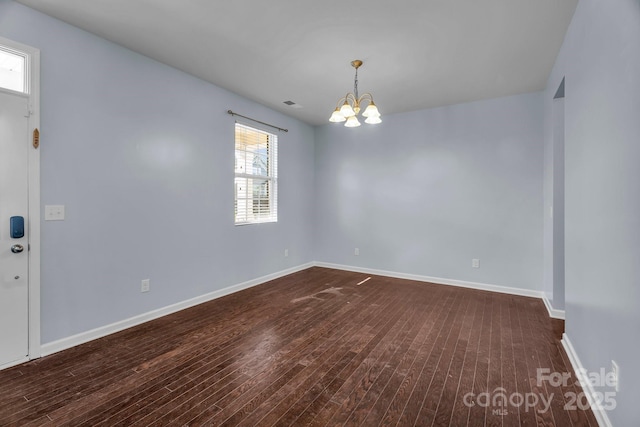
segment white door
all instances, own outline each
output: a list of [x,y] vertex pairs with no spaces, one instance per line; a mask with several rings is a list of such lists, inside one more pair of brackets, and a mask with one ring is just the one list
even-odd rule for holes
[[[0,366],[26,358],[29,351],[29,332],[28,241],[28,143],[28,95],[12,93],[0,90]],[[11,217],[22,217],[24,221],[24,237],[12,237],[10,227]]]

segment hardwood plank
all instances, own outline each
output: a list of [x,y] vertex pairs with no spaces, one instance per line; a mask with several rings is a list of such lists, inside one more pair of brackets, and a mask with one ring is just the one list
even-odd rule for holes
[[505,391],[506,399],[503,410],[502,421],[502,425],[506,427],[516,427],[520,425],[519,409],[511,404],[513,396],[517,395],[516,364],[514,353],[513,337],[514,333],[511,320],[510,302],[512,297],[504,295],[504,302],[501,306],[501,311],[500,324],[502,325],[501,344],[502,387]]
[[469,400],[470,404],[467,425],[472,426],[485,426],[487,408],[484,402],[478,398],[483,393],[489,393],[488,379],[489,367],[491,330],[492,318],[494,314],[494,310],[492,304],[493,300],[491,294],[486,294],[483,296],[484,302],[483,319],[482,323],[481,334],[476,356],[476,365],[473,382],[470,391],[474,397]]
[[[360,425],[366,416],[371,405],[369,398],[374,402],[377,396],[371,396],[370,390],[374,386],[385,369],[392,368],[394,364],[391,360],[400,346],[412,329],[411,319],[418,308],[413,306],[412,309],[404,312],[403,315],[381,340],[380,345],[373,349],[369,355],[336,393],[333,397],[336,401],[340,399],[340,393],[348,389],[347,383],[353,379],[354,387],[348,397],[342,399],[343,403],[342,407],[332,421],[339,424],[345,424]],[[364,373],[358,378],[357,370]]]
[[419,381],[428,359],[436,345],[438,337],[446,331],[455,315],[455,307],[459,304],[462,299],[462,293],[448,292],[443,305],[445,309],[442,314],[436,318],[431,318],[434,323],[423,343],[414,362],[406,372],[400,372],[405,375],[401,382],[397,386],[397,390],[382,419],[380,424],[387,425],[395,425],[400,419],[406,409],[410,396],[414,395],[414,391]]
[[[224,410],[219,413],[224,413],[226,405],[238,391],[254,388],[253,384],[262,383],[264,378],[275,378],[274,384],[268,385],[267,390],[274,387],[279,388],[278,384],[285,384],[288,377],[295,375],[295,371],[299,368],[299,363],[291,366],[290,359],[296,354],[287,349],[287,358],[279,357],[283,345],[292,343],[284,337],[295,337],[300,336],[301,332],[307,330],[306,323],[313,324],[337,312],[344,304],[331,300],[326,300],[317,305],[317,310],[306,311],[306,317],[292,317],[270,330],[266,340],[263,336],[259,341],[250,340],[254,351],[258,345],[258,352],[271,354],[273,359],[279,360],[279,363],[270,363],[267,370],[263,370],[264,364],[262,359],[254,357],[253,351],[247,358],[238,361],[234,366],[241,374],[249,378],[237,388],[216,401],[216,405]],[[155,403],[156,410],[162,413],[173,410],[171,408],[176,405],[175,399],[168,403],[164,402]],[[277,333],[282,334],[281,340],[277,340],[277,344],[269,342],[269,337]],[[200,390],[211,386],[212,382],[204,382],[195,391],[199,394]],[[143,420],[153,414],[145,414]],[[144,426],[146,421],[141,421]],[[184,395],[179,396],[184,399]]]
[[442,317],[447,307],[447,304],[436,304],[440,299],[437,288],[434,291],[434,298],[427,302],[421,309],[430,312],[430,316],[419,316],[423,319],[416,321],[416,325],[422,324],[421,328],[412,340],[406,340],[404,347],[399,352],[400,359],[392,373],[389,369],[386,376],[388,378],[383,389],[378,393],[374,387],[371,394],[377,393],[377,398],[374,405],[372,406],[363,422],[363,425],[376,425],[381,422],[383,418],[386,414],[393,400],[407,376],[407,372],[411,370],[414,365],[419,354],[420,349],[425,343],[436,323],[434,319]]
[[533,405],[529,406],[525,406],[525,411],[534,411],[536,418],[536,422],[538,426],[555,426],[555,421],[553,416],[553,412],[544,407],[540,398],[542,397],[549,398],[545,382],[539,383],[538,378],[538,370],[543,368],[540,362],[536,351],[538,345],[544,345],[534,334],[536,329],[531,326],[532,317],[528,315],[534,308],[538,301],[531,299],[522,305],[526,304],[528,309],[519,311],[523,336],[528,337],[525,341],[525,350],[527,365],[528,380],[530,385]]
[[[142,325],[138,328],[142,331],[139,336],[145,338],[138,341],[146,346],[144,354],[139,354],[133,349],[129,358],[123,356],[121,348],[129,349],[129,345],[111,347],[112,351],[110,360],[118,360],[117,368],[110,367],[106,369],[102,363],[100,368],[95,369],[95,364],[89,362],[85,365],[100,373],[99,377],[88,375],[80,375],[83,371],[77,368],[78,375],[72,376],[67,376],[63,379],[74,381],[70,387],[67,381],[61,381],[60,388],[50,387],[48,383],[44,381],[38,383],[38,387],[45,387],[46,394],[33,396],[30,400],[29,411],[22,411],[27,413],[27,417],[21,416],[19,408],[15,408],[14,415],[15,420],[22,419],[27,420],[39,414],[39,408],[47,406],[51,409],[58,407],[69,401],[78,401],[78,395],[77,390],[82,388],[85,393],[90,395],[93,390],[101,388],[104,380],[112,383],[121,379],[137,380],[133,376],[136,372],[147,370],[154,364],[165,359],[176,346],[171,339],[166,340],[169,344],[162,346],[157,346],[155,341],[168,335],[164,333],[166,325],[178,325],[174,337],[181,337],[183,332],[182,323],[165,318],[152,322],[155,326],[157,333],[151,334],[151,341],[148,334],[149,324]],[[112,336],[105,339],[105,344],[117,338]],[[197,314],[200,309],[194,308],[192,312]],[[221,305],[224,306],[225,299],[221,300]],[[197,315],[194,319],[200,319]],[[193,354],[189,357],[198,356]],[[178,314],[172,317],[181,316]],[[133,334],[131,331],[126,334]]]
[[[225,422],[228,418],[237,419],[242,415],[249,415],[251,409],[261,406],[262,401],[275,393],[267,392],[266,394],[263,390],[264,385],[255,380],[246,384],[242,388],[224,398],[228,401],[234,401],[228,406],[223,400],[216,404],[224,409],[208,422],[219,424]],[[301,364],[309,368],[304,370],[306,373],[312,371],[315,367],[314,361],[319,360],[321,355],[325,354],[327,351],[336,350],[331,348],[331,342],[327,341],[322,344],[305,355],[300,360]],[[345,322],[346,318],[337,318],[334,316],[333,321],[339,323]],[[355,300],[353,306],[349,300],[349,309],[355,309]],[[295,382],[300,377],[294,376],[291,381]],[[334,326],[328,329],[338,332]],[[355,288],[350,290],[355,293]],[[344,292],[348,292],[346,287]]]
[[[427,396],[432,397],[427,393],[431,390],[437,389],[435,393],[439,393],[437,386],[440,382],[440,377],[444,366],[448,362],[443,359],[442,355],[452,353],[452,349],[446,347],[447,343],[451,343],[450,337],[458,334],[460,314],[465,312],[468,299],[462,291],[456,290],[459,295],[459,301],[456,307],[449,312],[448,319],[443,325],[430,350],[414,387],[407,399],[402,413],[399,420],[399,424],[404,425],[412,425],[416,423],[422,413],[423,416],[428,417],[435,415],[434,409],[428,406],[423,410],[424,402]],[[438,366],[440,366],[441,372],[436,372]],[[434,383],[434,389],[430,388]]]
[[[372,315],[361,321],[357,321],[355,325],[345,337],[341,349],[349,356],[344,360],[348,362],[343,368],[340,362],[341,369],[336,369],[334,378],[327,377],[328,384],[320,399],[324,402],[326,407],[338,406],[328,400],[341,388],[345,381],[356,368],[359,362],[366,353],[364,350],[374,341],[376,335],[369,333],[372,327],[376,329],[384,327],[390,320],[383,316],[378,316],[378,310],[385,312],[393,312],[401,309],[403,302],[397,298],[387,298],[383,298],[377,303],[369,304],[377,310],[370,310]],[[290,407],[308,399],[307,390],[316,383],[316,374],[306,377],[305,382],[297,384],[296,388],[277,404],[265,417],[260,420],[260,424],[283,423]],[[377,318],[379,322],[365,328],[359,328],[360,324],[368,323],[373,318]],[[327,362],[323,362],[321,357],[317,363],[322,363],[319,369],[326,365],[330,365],[333,361],[330,358]],[[326,384],[325,380],[321,377],[322,385]],[[367,332],[362,333],[363,329]]]
[[505,402],[499,397],[503,396],[505,400],[508,395],[507,391],[502,387],[502,361],[501,346],[502,326],[500,321],[501,313],[501,305],[499,302],[501,296],[495,294],[492,298],[493,312],[490,330],[488,382],[487,389],[491,397],[491,405],[486,408],[485,417],[485,425],[489,427],[497,427],[502,425],[504,411],[508,411]]
[[431,404],[430,409],[435,411],[434,425],[449,425],[451,421],[452,412],[455,405],[458,391],[462,377],[464,364],[468,354],[471,353],[471,349],[474,343],[471,334],[473,330],[473,322],[476,317],[479,305],[477,299],[470,300],[467,312],[464,316],[458,339],[456,340],[454,352],[449,364],[442,391],[435,407]]
[[[471,298],[467,295],[465,295],[459,314],[454,321],[444,345],[444,349],[432,373],[429,387],[423,399],[415,424],[420,425],[431,425],[434,421],[438,404],[442,395],[445,383],[449,376],[452,364],[456,362],[455,357],[457,346],[466,347],[467,340],[460,340],[460,335],[462,332],[463,321],[468,311],[471,304]],[[458,360],[461,364],[462,357]],[[426,370],[423,373],[430,371]]]
[[[485,305],[482,297],[479,295],[475,297],[476,307],[471,328],[469,330],[469,342],[465,353],[461,376],[457,386],[455,401],[449,418],[448,425],[443,419],[441,425],[462,426],[467,424],[470,408],[468,402],[469,393],[472,393],[478,353],[482,328]],[[445,414],[446,405],[441,411]],[[440,407],[437,412],[441,412]]]
[[[549,319],[542,302],[535,299],[377,276],[358,286],[366,274],[314,267],[114,334],[45,358],[0,371],[0,426],[27,425],[34,426],[239,425],[244,426],[297,425],[470,425],[574,425],[597,425],[591,410],[566,410],[567,393],[582,393],[559,341],[564,323]],[[494,413],[492,405],[480,405],[478,394],[487,393],[490,400],[500,387],[507,394],[535,394],[551,401],[548,411],[539,403],[531,407],[509,405],[506,412]],[[564,384],[536,383],[539,368],[572,375]]]
[[[359,352],[354,349],[366,348],[366,344],[375,337],[367,333],[362,334],[359,324],[366,323],[376,317],[379,323],[373,326],[377,327],[388,319],[377,315],[376,311],[370,311],[368,316],[363,316],[350,328],[345,333],[339,340],[343,343],[332,356],[325,356],[316,358],[313,363],[309,364],[307,372],[292,384],[293,389],[287,393],[280,393],[265,401],[262,406],[270,410],[261,418],[256,418],[255,421],[264,424],[276,423],[281,419],[286,419],[291,411],[291,407],[296,406],[301,407],[309,404],[309,400],[314,396],[316,390],[324,388],[320,395],[318,405],[322,402],[326,403],[341,386],[344,382],[344,371],[355,365],[352,361],[358,356]],[[396,299],[387,299],[381,294],[379,299],[369,305],[378,307],[385,311],[398,311],[402,306],[400,301]],[[254,420],[250,417],[242,425],[250,425]],[[314,366],[319,366],[313,372]]]

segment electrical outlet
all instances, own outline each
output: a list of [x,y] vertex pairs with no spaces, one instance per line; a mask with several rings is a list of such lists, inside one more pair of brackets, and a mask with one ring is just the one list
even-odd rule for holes
[[150,288],[150,279],[145,279],[141,281],[141,292],[149,292]]
[[284,256],[287,257],[288,257],[289,253],[288,249],[285,249],[284,252]]
[[354,254],[355,256],[359,256],[360,253],[359,248],[355,248],[354,250]]
[[480,260],[478,259],[472,259],[472,267],[475,268],[480,268]]
[[614,387],[616,392],[619,392],[619,377],[620,371],[619,366],[613,359],[611,362],[612,371],[611,369],[612,374]]

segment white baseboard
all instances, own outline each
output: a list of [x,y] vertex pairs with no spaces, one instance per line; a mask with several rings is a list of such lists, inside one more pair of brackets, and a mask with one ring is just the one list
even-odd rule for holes
[[522,296],[538,298],[544,298],[544,292],[510,287],[458,280],[395,272],[359,267],[321,262],[314,262],[315,266],[362,273],[404,279],[461,287]]
[[16,366],[29,361],[30,359],[27,357],[26,357],[15,361],[1,365],[0,366],[0,370],[6,369],[11,367]]
[[565,311],[563,310],[554,309],[551,304],[551,303],[546,296],[545,294],[542,298],[543,301],[551,318],[560,319],[564,320],[565,318]]
[[[612,427],[612,424],[605,410],[601,409],[595,402],[598,401],[593,397],[597,395],[592,385],[589,381],[583,381],[581,385],[598,423],[602,427]],[[561,342],[565,351],[574,370],[574,372],[587,372],[580,360],[569,338],[565,332],[561,341]]]
[[288,275],[314,266],[313,262],[304,264],[231,286],[161,308],[110,324],[45,344],[41,345],[41,354],[43,357],[123,330],[185,309],[212,300]]

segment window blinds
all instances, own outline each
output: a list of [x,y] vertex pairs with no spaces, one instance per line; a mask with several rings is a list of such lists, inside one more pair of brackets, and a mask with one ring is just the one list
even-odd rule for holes
[[235,123],[235,224],[246,224],[268,222],[277,222],[277,136],[273,134],[238,123]]

